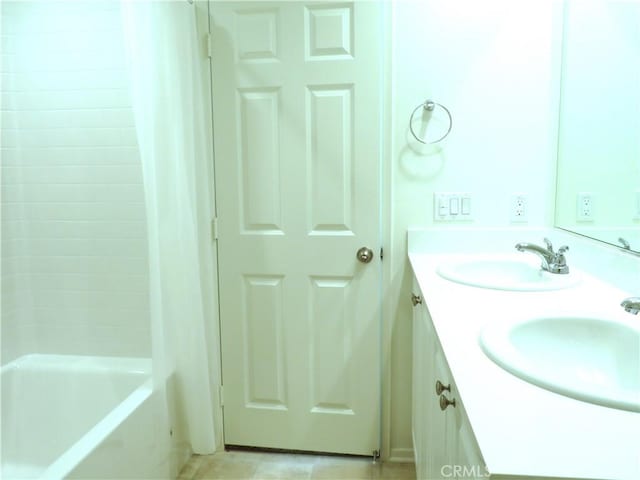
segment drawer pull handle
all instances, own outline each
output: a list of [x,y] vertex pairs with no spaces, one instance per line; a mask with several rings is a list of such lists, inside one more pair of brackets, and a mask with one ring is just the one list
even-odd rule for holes
[[437,380],[435,386],[435,390],[437,395],[441,395],[444,391],[448,391],[451,392],[451,385],[449,384],[445,386],[440,380]]
[[450,405],[451,405],[456,408],[456,400],[454,399],[449,400],[445,395],[440,395],[440,397],[439,401],[440,407],[443,411]]

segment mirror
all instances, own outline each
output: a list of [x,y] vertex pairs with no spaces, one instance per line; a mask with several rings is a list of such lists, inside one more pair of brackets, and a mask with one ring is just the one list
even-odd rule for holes
[[640,252],[640,0],[566,0],[564,5],[560,81],[556,210],[555,223],[557,227],[622,247],[626,241],[632,250]]

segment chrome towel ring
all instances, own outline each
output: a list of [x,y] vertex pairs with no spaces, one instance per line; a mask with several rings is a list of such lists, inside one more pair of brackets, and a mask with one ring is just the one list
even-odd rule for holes
[[[435,102],[431,100],[426,100],[425,102],[417,106],[413,111],[410,117],[409,124],[409,128],[411,133],[415,139],[419,142],[423,144],[434,144],[439,142],[443,140],[450,132],[452,128],[452,116],[449,110],[441,104]],[[444,110],[448,117],[449,123],[448,127],[445,133],[439,138],[433,141],[428,142],[418,136],[415,132],[413,128],[413,120],[416,113],[421,109],[431,112],[435,109],[436,105],[437,106]]]

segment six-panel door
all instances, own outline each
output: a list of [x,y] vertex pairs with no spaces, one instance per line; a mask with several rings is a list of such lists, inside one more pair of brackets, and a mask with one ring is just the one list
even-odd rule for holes
[[[372,2],[309,3],[301,2],[210,2],[213,37],[213,83],[216,198],[218,209],[220,307],[224,393],[224,432],[226,444],[368,455],[379,448],[380,416],[380,314],[379,203],[381,50],[380,45],[380,6]],[[360,247],[370,247],[375,254],[369,264],[357,260],[356,253]]]

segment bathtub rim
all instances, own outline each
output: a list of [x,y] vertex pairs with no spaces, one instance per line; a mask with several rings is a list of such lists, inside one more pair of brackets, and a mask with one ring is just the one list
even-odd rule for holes
[[152,380],[148,379],[128,396],[79,439],[41,473],[38,479],[55,480],[66,478],[78,465],[100,446],[103,441],[153,394]]
[[[153,395],[152,360],[148,357],[118,357],[83,355],[30,353],[23,355],[12,360],[0,368],[0,377],[11,372],[23,370],[27,371],[32,370],[37,371],[39,366],[43,366],[43,370],[68,371],[71,375],[75,372],[94,372],[98,374],[119,374],[140,376],[140,382],[131,392],[118,403],[102,418],[67,448],[64,452],[38,473],[36,479],[56,480],[65,478],[86,458],[139,407]],[[5,387],[0,379],[0,390]]]

